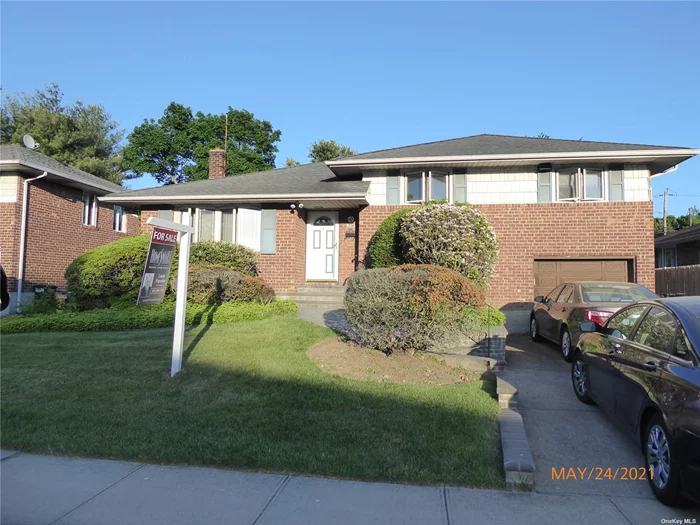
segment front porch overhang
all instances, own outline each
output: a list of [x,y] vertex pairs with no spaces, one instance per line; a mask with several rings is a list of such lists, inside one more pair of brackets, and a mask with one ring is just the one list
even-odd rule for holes
[[368,205],[366,193],[360,194],[305,194],[273,195],[202,195],[180,196],[131,196],[121,195],[98,197],[98,201],[134,208],[160,206],[164,208],[180,208],[193,207],[224,208],[228,206],[241,204],[260,205],[288,205],[300,203],[307,209],[340,209],[355,208]]

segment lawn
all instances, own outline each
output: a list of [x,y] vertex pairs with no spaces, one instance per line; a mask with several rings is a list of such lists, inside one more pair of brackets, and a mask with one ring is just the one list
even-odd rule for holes
[[100,333],[33,333],[2,336],[2,447],[7,449],[174,464],[203,465],[370,480],[433,483],[502,488],[497,404],[480,381],[442,386],[353,380],[325,373],[307,357],[306,350],[317,341],[333,336],[329,330],[289,317],[241,323],[203,326],[188,330],[184,371],[174,379],[169,378],[171,329]]

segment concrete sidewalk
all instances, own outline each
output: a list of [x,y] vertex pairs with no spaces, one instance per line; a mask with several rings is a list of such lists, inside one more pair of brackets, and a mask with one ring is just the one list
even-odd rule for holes
[[642,498],[565,495],[549,495],[456,488],[411,486],[241,472],[208,468],[159,466],[128,462],[20,454],[4,451],[1,465],[1,521],[3,525],[66,524],[105,525],[194,525],[296,525],[333,524],[366,525],[381,524],[424,525],[479,524],[483,523],[534,524],[659,524],[665,519],[700,518],[700,511],[667,508]]

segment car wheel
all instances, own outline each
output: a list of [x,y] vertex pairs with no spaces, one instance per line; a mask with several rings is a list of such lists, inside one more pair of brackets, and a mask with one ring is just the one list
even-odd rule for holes
[[660,414],[656,413],[651,418],[646,428],[644,444],[645,463],[647,470],[647,478],[654,494],[661,502],[667,505],[676,505],[686,502],[681,494],[679,464],[673,450],[667,428]]
[[537,322],[534,316],[531,317],[530,326],[530,332],[531,340],[537,342],[541,341],[541,336],[540,336]]
[[589,394],[589,384],[586,364],[581,353],[577,352],[573,362],[571,374],[572,376],[572,382],[575,394],[580,401],[586,404],[593,404],[593,401]]
[[571,337],[569,332],[566,327],[562,330],[560,344],[563,358],[567,362],[571,362],[573,357],[573,351],[571,343]]

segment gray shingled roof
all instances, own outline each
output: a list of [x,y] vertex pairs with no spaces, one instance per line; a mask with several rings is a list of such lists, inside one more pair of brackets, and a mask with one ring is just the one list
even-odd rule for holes
[[339,179],[324,163],[315,163],[289,168],[283,168],[211,180],[196,181],[183,184],[173,184],[160,187],[121,192],[109,195],[109,198],[134,197],[171,197],[217,195],[239,196],[254,195],[300,195],[309,194],[328,195],[351,194],[366,194],[370,182],[346,180]]
[[125,190],[122,186],[110,182],[86,172],[63,163],[46,155],[19,145],[0,145],[0,160],[6,163],[16,162],[18,164],[41,171],[45,171],[56,176],[70,181],[97,189],[102,190],[106,193],[115,192]]
[[483,134],[460,138],[426,143],[364,153],[344,158],[348,159],[376,159],[410,157],[451,156],[484,155],[517,154],[587,152],[643,150],[685,149],[677,147],[620,143],[556,139],[544,139],[529,137]]

